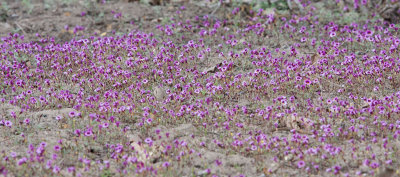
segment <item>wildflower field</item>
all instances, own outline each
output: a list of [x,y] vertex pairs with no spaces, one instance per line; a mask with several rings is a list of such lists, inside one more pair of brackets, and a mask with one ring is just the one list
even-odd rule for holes
[[323,1],[313,0],[223,1],[173,0],[169,1],[121,0],[100,1],[88,0],[23,0],[15,2],[5,0],[0,6],[0,176],[245,176],[257,177],[270,176],[400,176],[400,25],[396,15],[386,17],[383,5],[400,15],[400,1],[347,0]]

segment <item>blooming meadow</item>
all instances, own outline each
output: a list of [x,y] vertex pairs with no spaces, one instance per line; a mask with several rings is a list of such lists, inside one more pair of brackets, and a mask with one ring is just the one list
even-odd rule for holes
[[[211,15],[196,16],[192,19],[183,18],[180,14],[186,10],[185,6],[179,7],[168,22],[155,26],[155,32],[148,32],[135,29],[126,34],[109,36],[88,36],[61,43],[55,42],[55,38],[38,36],[38,41],[25,42],[22,34],[14,33],[0,39],[0,174],[14,176],[283,176],[371,176],[387,173],[399,175],[400,143],[400,55],[399,51],[400,37],[399,25],[376,18],[344,24],[338,21],[322,21],[314,14],[318,9],[311,4],[304,4],[306,13],[299,15],[280,16],[262,9],[251,11],[246,20],[242,20],[244,12],[239,8],[232,8],[227,18],[221,19]],[[117,18],[122,18],[120,13],[115,12]],[[84,27],[80,27],[77,31],[85,31]]]

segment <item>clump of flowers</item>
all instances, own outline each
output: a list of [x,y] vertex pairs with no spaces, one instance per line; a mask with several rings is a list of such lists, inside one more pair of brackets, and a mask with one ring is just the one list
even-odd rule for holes
[[[242,175],[241,171],[234,174],[234,166],[241,166],[249,176],[282,172],[273,168],[284,166],[303,176],[314,175],[345,175],[373,174],[382,168],[392,168],[399,165],[396,145],[399,140],[400,122],[397,118],[400,111],[400,92],[398,88],[400,76],[399,48],[400,42],[398,26],[378,20],[340,25],[333,21],[324,22],[312,17],[316,9],[304,4],[309,10],[306,14],[281,17],[261,11],[254,12],[245,20],[238,20],[242,11],[236,7],[230,14],[234,17],[222,20],[205,15],[189,19],[181,18],[188,8],[182,6],[169,22],[158,25],[156,34],[136,30],[120,36],[104,36],[76,39],[60,44],[43,37],[39,42],[21,43],[18,33],[3,37],[0,47],[0,83],[1,98],[0,129],[6,137],[20,137],[16,142],[27,150],[25,154],[8,151],[1,152],[0,173],[5,174],[38,176],[44,174],[58,175],[66,173],[77,176],[125,175],[129,176],[144,175],[154,176],[173,173],[189,167],[198,175]],[[122,14],[113,11],[112,15],[122,22]],[[32,143],[40,135],[45,136],[43,142]],[[85,27],[75,26],[74,32],[83,31]],[[217,170],[228,167],[232,172]],[[53,110],[55,115],[48,115],[47,110]],[[242,161],[250,161],[255,165],[249,165]],[[264,156],[273,160],[265,162]],[[357,170],[360,165],[364,171]]]

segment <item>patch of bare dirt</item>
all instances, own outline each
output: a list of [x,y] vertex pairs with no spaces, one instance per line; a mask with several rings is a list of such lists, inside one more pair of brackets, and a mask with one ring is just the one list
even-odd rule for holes
[[97,36],[123,34],[136,30],[151,32],[157,32],[156,25],[165,23],[174,14],[179,10],[181,6],[185,6],[186,10],[181,12],[180,16],[189,19],[194,19],[195,16],[201,16],[209,14],[211,10],[205,6],[201,6],[183,1],[175,1],[168,3],[150,5],[136,1],[128,1],[124,0],[118,1],[106,1],[106,4],[101,1],[78,1],[75,3],[67,4],[56,1],[50,3],[38,0],[32,2],[30,11],[21,2],[7,1],[7,8],[0,11],[0,32],[1,36],[7,36],[8,34],[17,32],[25,37],[26,41],[36,41],[41,39],[36,35],[54,37],[56,42],[65,42],[77,37],[84,35],[87,37],[92,36]]

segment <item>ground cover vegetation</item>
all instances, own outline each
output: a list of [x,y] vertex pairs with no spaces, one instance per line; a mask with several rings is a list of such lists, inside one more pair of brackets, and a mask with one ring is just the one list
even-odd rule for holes
[[[51,11],[42,13],[59,13],[57,26],[45,21],[36,27],[33,23],[15,20],[9,27],[12,32],[2,35],[0,48],[0,174],[7,176],[336,176],[399,176],[400,142],[400,52],[400,27],[395,16],[386,14],[399,6],[396,0],[389,1],[385,4],[364,0],[346,1],[253,1],[215,2],[195,1],[119,1],[120,10],[109,1],[84,1],[83,5],[78,2],[50,1],[39,7],[50,9],[57,6],[79,10]],[[4,2],[0,16],[6,26],[17,9]],[[21,1],[20,11],[29,19],[36,12],[30,1]],[[129,16],[129,9],[123,9],[122,5],[140,10],[139,16]],[[45,35],[39,31],[53,29]]]

